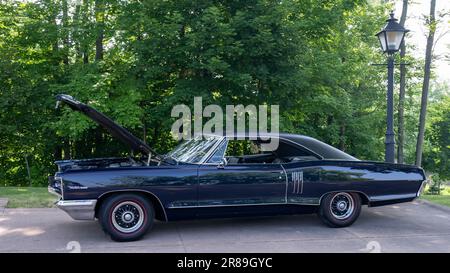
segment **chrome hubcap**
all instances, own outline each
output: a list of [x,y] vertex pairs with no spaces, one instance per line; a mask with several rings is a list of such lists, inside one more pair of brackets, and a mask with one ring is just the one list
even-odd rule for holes
[[130,233],[134,232],[140,228],[143,224],[145,215],[142,207],[138,203],[131,201],[124,201],[115,206],[111,215],[112,224],[117,230],[123,233]]
[[338,210],[343,211],[347,208],[347,203],[342,201],[339,201],[337,204],[337,206]]
[[332,214],[335,218],[340,220],[344,220],[350,217],[352,214],[354,210],[354,201],[352,196],[348,193],[339,193],[335,195],[331,201],[330,206],[330,210]]
[[131,213],[127,212],[128,213],[124,213],[122,217],[122,220],[127,223],[129,223],[133,221],[134,217],[135,216]]

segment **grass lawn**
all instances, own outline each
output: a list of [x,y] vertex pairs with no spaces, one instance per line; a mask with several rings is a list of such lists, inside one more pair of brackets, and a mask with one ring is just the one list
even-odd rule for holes
[[450,186],[446,186],[442,191],[441,189],[441,195],[433,195],[425,194],[421,195],[421,198],[429,201],[434,203],[450,207]]
[[53,207],[54,202],[57,200],[57,197],[47,192],[47,187],[0,187],[0,198],[8,198],[9,200],[7,208],[44,208]]
[[450,195],[422,195],[421,198],[425,200],[427,200],[434,203],[450,207]]

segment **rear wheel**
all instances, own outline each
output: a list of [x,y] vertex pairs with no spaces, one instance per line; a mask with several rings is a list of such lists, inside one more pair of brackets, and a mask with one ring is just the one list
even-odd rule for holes
[[360,196],[356,193],[344,192],[337,192],[326,195],[322,200],[319,210],[319,216],[322,221],[327,225],[331,227],[346,227],[352,225],[356,220],[359,216],[361,209],[361,200]]
[[154,210],[152,204],[143,196],[135,194],[119,194],[111,197],[104,201],[101,206],[99,212],[99,220],[102,227],[111,237],[114,241],[131,241],[139,239],[150,229],[154,221]]

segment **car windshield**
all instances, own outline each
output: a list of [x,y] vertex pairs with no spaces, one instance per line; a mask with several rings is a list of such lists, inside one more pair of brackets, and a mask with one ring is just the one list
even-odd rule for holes
[[184,141],[178,145],[175,149],[168,153],[166,156],[176,160],[176,161],[190,163],[199,163],[204,156],[211,150],[218,141],[220,141],[220,137],[212,136],[206,137],[199,137]]

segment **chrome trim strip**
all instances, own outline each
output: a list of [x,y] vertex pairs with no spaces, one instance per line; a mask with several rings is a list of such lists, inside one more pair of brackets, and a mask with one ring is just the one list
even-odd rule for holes
[[317,204],[303,203],[285,203],[277,202],[275,203],[266,203],[246,204],[233,204],[213,205],[209,205],[189,206],[184,206],[170,207],[167,209],[173,209],[192,208],[198,208],[217,207],[231,207],[250,206],[255,206],[274,205],[312,205],[317,206]]
[[97,199],[97,200],[104,196],[104,195],[117,192],[142,192],[150,194],[156,198],[160,204],[164,214],[165,220],[167,222],[168,222],[168,218],[166,213],[165,208],[163,204],[159,198],[153,193],[149,191],[137,189],[122,189],[118,190],[112,190],[101,194]]
[[291,173],[291,179],[293,183],[293,189],[292,193],[295,194],[302,194],[303,192],[303,172],[301,171],[294,171],[292,172]]
[[369,207],[371,202],[378,202],[394,200],[412,198],[413,198],[417,195],[415,193],[411,194],[406,194],[388,195],[376,196],[371,198],[366,194],[364,192],[352,190],[342,190],[340,191],[332,191],[324,193],[319,199],[319,203],[316,205],[320,205],[322,200],[325,195],[332,193],[343,192],[358,193],[363,195],[367,198],[368,202]]
[[384,195],[372,197],[372,198],[368,200],[371,202],[378,202],[394,200],[403,199],[413,198],[417,197],[416,194],[417,193],[412,193],[408,194],[400,194]]
[[283,165],[281,163],[280,165],[283,170],[285,178],[286,183],[285,194],[285,202],[287,205],[288,201],[288,184],[289,186],[288,180],[288,176],[286,171]]
[[288,201],[289,204],[293,204],[308,205],[320,205],[319,201],[318,203],[319,198],[311,197],[309,198],[307,197],[291,196]]
[[302,203],[300,202],[296,202],[294,203],[288,203],[288,205],[295,205],[310,206],[319,206],[320,204]]
[[303,186],[304,182],[303,175],[303,171],[300,171],[299,175],[300,177],[299,176],[300,181],[299,181],[301,184],[301,189],[300,194],[303,194]]
[[94,220],[95,218],[95,208],[97,201],[97,200],[93,199],[95,200],[61,200],[56,203],[57,207],[64,211],[75,220]]
[[292,193],[295,194],[296,192],[296,182],[294,178],[294,172],[291,173],[291,178],[293,185],[293,189]]

